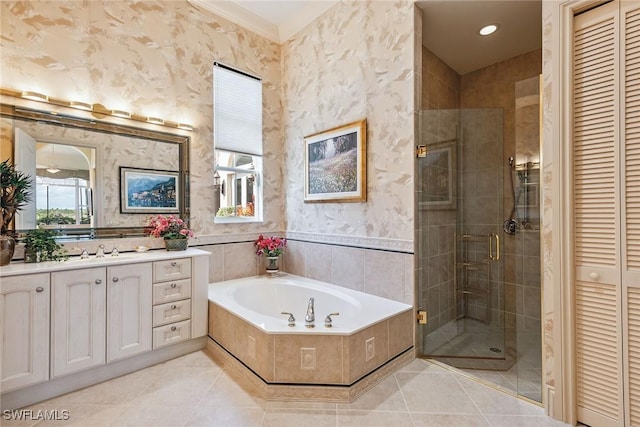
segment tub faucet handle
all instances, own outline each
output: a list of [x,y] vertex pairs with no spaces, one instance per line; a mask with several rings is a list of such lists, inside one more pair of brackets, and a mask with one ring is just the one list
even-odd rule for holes
[[111,256],[114,257],[115,257],[119,255],[119,251],[118,251],[117,247],[114,246],[113,250],[112,248]]
[[333,313],[331,313],[327,315],[324,321],[325,325],[325,327],[330,328],[332,327],[332,320],[331,316],[336,316],[340,314],[337,312]]
[[290,316],[288,318],[288,326],[290,327],[294,327],[295,325],[295,319],[292,313],[288,312],[281,312],[281,314]]

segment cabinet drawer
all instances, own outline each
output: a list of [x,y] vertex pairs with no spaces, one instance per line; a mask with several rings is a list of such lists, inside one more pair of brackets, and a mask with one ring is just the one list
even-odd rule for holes
[[188,340],[190,337],[191,321],[189,320],[184,321],[153,328],[153,348],[156,349],[168,345]]
[[179,259],[153,262],[153,282],[161,282],[182,279],[191,277],[191,258],[183,258]]
[[153,307],[153,325],[154,327],[163,325],[188,319],[191,317],[191,299],[179,301],[158,305]]
[[167,282],[157,283],[153,285],[153,304],[160,304],[185,299],[191,297],[191,279],[183,279],[179,280],[174,280]]

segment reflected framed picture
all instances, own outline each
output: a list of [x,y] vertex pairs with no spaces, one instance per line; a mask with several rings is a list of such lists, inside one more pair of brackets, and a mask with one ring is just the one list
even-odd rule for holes
[[456,190],[457,186],[456,177],[456,140],[451,140],[427,146],[426,157],[419,159],[419,165],[421,184],[421,195],[419,203],[419,207],[423,209],[442,210],[450,210],[456,208]]
[[120,166],[120,213],[142,213],[146,214],[155,213],[179,213],[178,199],[180,201],[179,188],[180,173],[177,171],[171,171],[125,167]]
[[303,137],[305,147],[304,154],[305,179],[304,196],[304,202],[366,202],[366,119],[355,122]]

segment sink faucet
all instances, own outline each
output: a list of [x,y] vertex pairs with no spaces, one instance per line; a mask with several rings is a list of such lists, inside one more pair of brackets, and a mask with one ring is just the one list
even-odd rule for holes
[[309,299],[307,310],[305,317],[305,326],[309,328],[313,328],[315,326],[314,323],[315,319],[314,308],[314,299],[313,297]]
[[104,244],[100,244],[98,247],[96,254],[96,258],[100,258],[105,256],[104,249]]

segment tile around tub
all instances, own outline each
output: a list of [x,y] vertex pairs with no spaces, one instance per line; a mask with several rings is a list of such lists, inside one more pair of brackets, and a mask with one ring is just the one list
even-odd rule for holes
[[397,253],[382,251],[375,251],[371,250],[366,252],[365,261],[365,292],[397,301],[404,302],[405,296],[405,257],[411,257],[414,255]]
[[407,412],[407,407],[397,382],[395,376],[391,375],[379,383],[373,388],[350,403],[341,403],[337,404],[338,410],[352,410],[383,411],[394,411]]
[[331,283],[351,289],[359,291],[364,291],[364,266],[365,250],[357,248],[334,246],[332,247],[331,268]]

